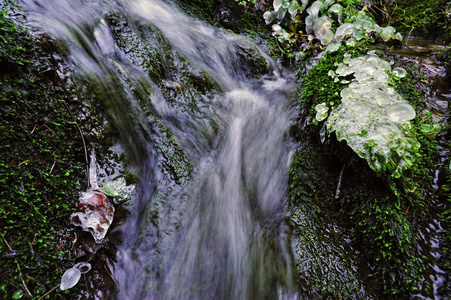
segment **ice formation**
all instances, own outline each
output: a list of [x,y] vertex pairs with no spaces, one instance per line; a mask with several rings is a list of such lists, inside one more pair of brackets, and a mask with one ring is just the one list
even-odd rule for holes
[[395,36],[395,34],[396,30],[391,26],[387,26],[387,27],[380,28],[380,29],[379,33],[382,39],[386,42]]
[[79,269],[75,267],[66,270],[61,279],[60,288],[62,290],[66,290],[71,288],[77,284],[81,276],[81,273]]
[[112,180],[105,182],[103,186],[99,189],[106,195],[112,197],[115,202],[115,203],[124,201],[129,200],[131,196],[135,189],[135,185],[127,185],[126,181],[124,177],[120,176]]
[[338,16],[338,22],[341,23],[342,21],[343,11],[344,11],[343,7],[339,4],[338,3],[333,5],[329,8],[328,13],[329,17],[333,17],[331,16],[334,15],[334,14]]
[[406,70],[400,67],[395,67],[394,69],[393,67],[392,74],[399,78],[404,78],[407,74]]
[[320,40],[323,45],[325,45],[329,44],[334,37],[334,32],[330,29],[332,28],[332,24],[331,19],[326,16],[322,16],[315,22],[314,27],[314,35]]
[[377,171],[396,165],[392,175],[399,177],[403,170],[411,166],[415,160],[414,153],[420,146],[417,140],[407,135],[409,125],[405,124],[416,116],[412,106],[388,84],[388,72],[392,70],[389,63],[373,54],[352,59],[339,65],[335,73],[337,77],[354,76],[354,78],[347,88],[343,89],[340,94],[342,100],[341,104],[332,111],[326,122],[327,132],[335,132],[338,140],[346,140],[348,145],[361,157],[367,160],[371,168]]
[[291,1],[288,8],[288,11],[292,17],[292,19],[294,19],[300,7],[298,2],[296,1]]
[[280,0],[274,0],[273,3],[274,10],[277,12],[282,6],[282,2],[284,1]]
[[82,273],[80,274],[84,274],[90,271],[91,269],[91,264],[87,262],[80,262],[76,264],[75,263],[74,268],[76,268]]
[[[322,44],[326,46],[337,41],[345,41],[347,45],[353,47],[359,41],[367,37],[371,37],[370,33],[378,33],[385,42],[392,39],[402,40],[402,35],[391,26],[381,27],[375,23],[373,19],[365,13],[364,9],[358,12],[350,18],[350,16],[342,5],[334,0],[316,0],[306,10],[307,15],[304,20],[305,30],[309,37],[309,41],[315,38],[321,41]],[[274,0],[273,5],[274,11],[266,11],[263,16],[267,26],[277,19],[278,24],[282,22],[288,11],[294,21],[299,11],[301,14],[310,2],[307,0]],[[273,29],[275,36],[283,37],[286,41],[290,37],[285,37],[284,32],[277,33]],[[337,22],[338,27],[335,31],[332,25]],[[349,17],[344,21],[344,16]]]
[[316,113],[317,112],[315,117],[317,121],[322,121],[326,119],[328,115],[328,111],[329,109],[326,105],[326,103],[320,103],[315,106]]
[[103,240],[114,218],[114,206],[103,193],[97,190],[86,191],[80,194],[77,210],[71,216],[71,221],[74,225],[83,227],[82,229],[91,233],[97,243],[101,243]]
[[416,114],[413,108],[409,103],[405,102],[399,102],[392,104],[386,108],[387,114],[388,116],[393,122],[400,123],[414,119]]
[[335,35],[335,39],[342,39],[346,36],[350,36],[353,32],[353,24],[351,23],[345,23],[343,24],[337,28]]

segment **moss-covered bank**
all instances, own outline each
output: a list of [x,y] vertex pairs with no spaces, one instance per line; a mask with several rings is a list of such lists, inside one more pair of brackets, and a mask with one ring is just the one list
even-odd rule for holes
[[451,3],[446,0],[435,0],[427,1],[417,0],[407,1],[374,1],[374,12],[381,21],[396,28],[406,36],[420,37],[431,40],[436,40],[447,43],[451,42]]
[[[378,299],[392,297],[407,299],[417,293],[431,297],[449,295],[449,283],[434,291],[434,279],[437,275],[434,266],[438,266],[444,270],[449,268],[445,259],[434,257],[433,253],[449,254],[449,234],[431,232],[428,228],[437,221],[448,229],[446,218],[440,218],[440,212],[449,209],[442,194],[445,181],[433,176],[440,167],[437,163],[449,160],[440,153],[440,134],[426,130],[435,125],[442,128],[441,136],[446,135],[445,120],[442,116],[438,124],[431,119],[435,113],[446,117],[447,111],[432,112],[425,109],[432,87],[414,62],[405,61],[398,56],[389,53],[393,44],[382,45],[364,43],[356,47],[341,47],[337,52],[324,54],[314,67],[308,71],[299,70],[299,82],[300,116],[294,133],[300,145],[291,169],[290,200],[290,211],[294,229],[294,250],[298,268],[300,289],[308,290],[302,278],[307,276],[305,266],[310,265],[315,289],[310,294],[313,299],[331,298],[359,299],[366,297]],[[320,131],[324,122],[317,122],[315,106],[324,102],[332,110],[341,104],[340,92],[350,81],[337,80],[331,74],[344,59],[345,52],[350,57],[362,56],[372,49],[381,57],[407,70],[407,77],[391,80],[393,88],[416,108],[417,116],[412,122],[409,135],[414,136],[421,145],[415,154],[417,162],[398,178],[393,177],[389,168],[376,172],[369,167],[367,161],[359,157],[347,146],[345,141],[338,142],[335,133],[325,136]],[[316,246],[314,251],[323,258],[315,263],[316,258],[309,253],[312,249],[308,246],[312,238],[306,239],[303,234],[311,231],[310,226],[318,228],[317,233],[312,235]],[[431,248],[430,239],[437,238],[443,241],[439,249]],[[387,160],[387,164],[397,164],[391,160]],[[337,255],[337,251],[348,255]]]
[[[0,8],[0,38],[2,42],[0,53],[0,109],[1,113],[0,126],[0,228],[0,254],[0,293],[4,299],[17,299],[20,294],[37,299],[59,284],[62,273],[74,262],[71,249],[76,237],[69,224],[69,216],[75,206],[78,191],[84,187],[86,177],[82,142],[75,123],[68,110],[66,105],[76,114],[80,113],[82,107],[80,102],[75,99],[76,95],[60,80],[58,73],[61,60],[53,44],[43,38],[38,41],[34,40],[28,31],[13,21],[9,16],[17,8],[5,7],[10,3],[3,3]],[[55,291],[53,297],[73,299],[67,292]]]

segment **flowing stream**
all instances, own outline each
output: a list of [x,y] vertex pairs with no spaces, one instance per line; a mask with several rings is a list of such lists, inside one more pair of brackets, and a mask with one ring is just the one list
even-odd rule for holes
[[[27,11],[27,21],[38,32],[50,35],[59,42],[72,70],[70,76],[58,69],[60,79],[77,82],[91,99],[90,105],[102,106],[105,118],[117,133],[115,146],[110,149],[127,157],[127,166],[139,180],[133,198],[125,205],[127,213],[124,223],[113,229],[109,237],[118,249],[113,275],[119,286],[119,291],[96,289],[95,299],[320,299],[342,293],[321,288],[345,288],[354,299],[372,299],[372,288],[360,280],[368,275],[360,271],[367,268],[359,252],[351,247],[349,235],[330,219],[315,219],[314,206],[300,206],[287,213],[288,170],[295,147],[288,134],[296,111],[292,95],[295,85],[295,77],[277,65],[254,41],[210,26],[186,16],[174,3],[159,0],[20,0]],[[441,225],[437,220],[425,221],[425,230],[419,229],[425,252],[432,257],[427,263],[431,269],[432,295],[437,297],[448,275],[438,267]],[[426,103],[431,110],[448,111],[449,94],[446,89]],[[422,63],[434,78],[444,77],[442,69]],[[287,218],[297,225],[291,240]],[[407,58],[419,47],[399,54]],[[433,183],[438,186],[439,170]],[[442,164],[448,163],[443,153]],[[411,296],[426,298],[419,294]]]
[[[97,295],[122,299],[281,299],[293,297],[294,276],[286,220],[286,191],[290,161],[290,141],[288,133],[294,110],[290,95],[293,85],[292,77],[285,74],[255,45],[245,38],[220,31],[188,18],[174,6],[159,0],[118,0],[114,1],[62,0],[24,0],[30,21],[40,30],[63,42],[67,50],[69,62],[82,78],[88,78],[100,95],[111,122],[119,132],[120,149],[127,154],[130,166],[140,179],[135,196],[127,207],[129,213],[125,222],[112,233],[119,250],[113,274],[121,290],[116,295]],[[185,152],[177,157],[174,148],[161,146],[162,137],[169,138],[166,129]],[[193,92],[189,78],[211,83],[211,88],[198,87]],[[172,165],[179,165],[177,181],[165,167],[172,158]],[[253,68],[262,64],[266,67],[257,75]],[[184,169],[192,169],[191,176],[187,175]]]

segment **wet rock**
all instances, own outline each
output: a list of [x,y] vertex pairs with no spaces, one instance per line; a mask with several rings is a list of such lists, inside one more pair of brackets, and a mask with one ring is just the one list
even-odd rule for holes
[[235,46],[238,56],[240,57],[241,67],[243,67],[249,77],[256,74],[261,75],[267,73],[269,67],[268,62],[256,46],[248,41],[243,39],[240,43]]

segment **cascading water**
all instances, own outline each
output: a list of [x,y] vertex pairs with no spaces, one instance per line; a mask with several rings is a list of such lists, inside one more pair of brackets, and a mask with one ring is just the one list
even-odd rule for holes
[[[289,95],[292,85],[289,78],[280,74],[272,61],[253,44],[242,37],[221,32],[186,17],[173,6],[158,0],[77,1],[24,0],[24,4],[36,26],[63,42],[67,48],[69,61],[82,77],[89,79],[100,93],[111,121],[119,132],[121,146],[140,181],[134,198],[128,208],[130,212],[125,223],[115,230],[119,252],[114,275],[120,286],[116,299],[271,299],[291,297],[293,281],[285,208],[289,146],[288,131],[293,110]],[[193,170],[190,181],[182,171],[184,180],[174,181],[164,168],[164,160],[172,154],[157,151],[157,141],[163,134],[166,127],[183,149]],[[192,85],[183,79],[195,77],[212,84],[202,95],[191,91]],[[260,75],[252,75],[250,57],[266,66]],[[186,164],[182,159],[176,163]]]

